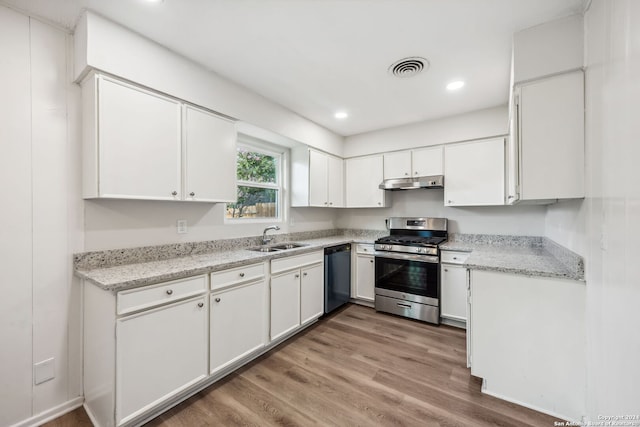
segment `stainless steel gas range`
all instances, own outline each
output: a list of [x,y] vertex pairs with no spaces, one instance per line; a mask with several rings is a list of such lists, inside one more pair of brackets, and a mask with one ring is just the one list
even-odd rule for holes
[[447,240],[447,218],[419,218],[395,217],[386,221],[391,234],[375,241],[375,310],[436,324],[440,324],[440,254],[438,245]]

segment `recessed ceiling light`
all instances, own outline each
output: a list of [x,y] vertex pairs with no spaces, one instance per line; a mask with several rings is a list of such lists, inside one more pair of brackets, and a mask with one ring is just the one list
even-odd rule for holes
[[348,117],[348,113],[347,113],[343,111],[339,111],[334,114],[334,117],[337,119],[344,119]]
[[446,89],[450,91],[458,90],[458,89],[462,88],[465,84],[465,82],[463,81],[454,81],[447,84]]

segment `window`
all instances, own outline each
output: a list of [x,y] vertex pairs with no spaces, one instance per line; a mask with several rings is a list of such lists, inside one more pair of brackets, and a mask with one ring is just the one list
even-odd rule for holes
[[226,218],[234,220],[263,219],[267,220],[280,219],[282,208],[282,163],[283,153],[256,145],[239,144],[237,150],[237,202],[226,205]]

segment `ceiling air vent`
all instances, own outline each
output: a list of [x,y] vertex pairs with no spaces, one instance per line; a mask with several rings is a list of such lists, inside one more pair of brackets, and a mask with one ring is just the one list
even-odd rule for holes
[[429,63],[427,59],[420,57],[407,57],[399,60],[390,65],[388,71],[394,76],[402,78],[406,78],[414,76],[428,69]]

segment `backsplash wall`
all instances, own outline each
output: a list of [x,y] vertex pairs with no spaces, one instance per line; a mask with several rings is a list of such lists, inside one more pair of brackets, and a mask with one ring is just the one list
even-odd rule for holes
[[385,225],[384,219],[393,216],[415,216],[444,217],[449,219],[449,232],[475,234],[503,234],[541,236],[545,235],[545,220],[546,206],[535,205],[471,207],[444,207],[443,190],[409,190],[391,192],[391,207],[379,209],[342,209],[337,219],[337,226],[341,228],[384,229]]

